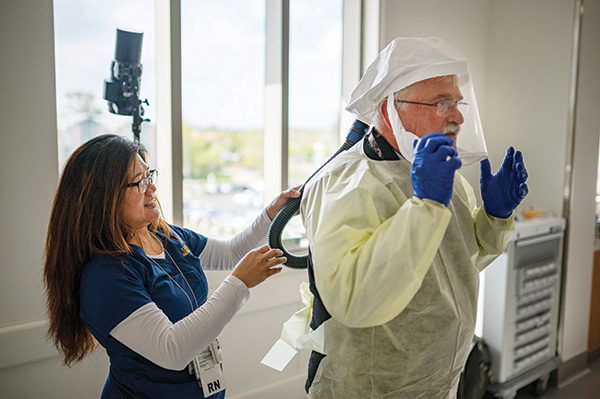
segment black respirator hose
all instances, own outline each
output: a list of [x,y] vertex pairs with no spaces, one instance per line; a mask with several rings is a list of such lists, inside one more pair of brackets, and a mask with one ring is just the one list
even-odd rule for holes
[[[285,227],[291,219],[298,211],[300,206],[302,195],[299,198],[294,198],[287,203],[280,211],[271,223],[268,234],[268,242],[270,247],[282,250],[287,261],[284,265],[293,269],[306,269],[308,265],[308,256],[304,255],[300,256],[292,254],[284,247],[282,240],[282,233]],[[334,158],[342,152],[347,150],[363,138],[369,129],[369,125],[357,119],[353,123],[343,144],[332,156],[309,177],[298,191],[302,194],[305,184],[328,163]]]

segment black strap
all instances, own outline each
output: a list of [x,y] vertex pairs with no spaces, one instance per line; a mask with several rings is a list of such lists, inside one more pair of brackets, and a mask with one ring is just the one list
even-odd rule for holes
[[323,354],[313,351],[312,350],[309,362],[308,373],[308,377],[305,384],[305,391],[308,393],[314,379],[318,367],[321,361],[325,356]]
[[[315,284],[314,273],[314,269],[310,249],[309,247],[308,266],[308,270],[310,290],[314,297],[313,299],[312,318],[310,324],[311,330],[316,330],[320,325],[332,316],[327,311],[321,299]],[[313,351],[310,357],[308,369],[308,376],[305,387],[307,393],[314,379],[318,367],[321,361],[326,355]]]
[[363,149],[365,153],[370,159],[377,160],[397,160],[401,159],[398,155],[394,149],[387,141],[384,137],[380,135],[374,127],[371,128],[367,135],[363,141]]
[[321,324],[331,317],[331,316],[327,311],[324,306],[319,293],[316,287],[314,275],[314,268],[311,253],[309,248],[308,266],[308,270],[310,290],[314,297],[313,300],[312,318],[311,321],[310,326],[312,330],[316,330]]

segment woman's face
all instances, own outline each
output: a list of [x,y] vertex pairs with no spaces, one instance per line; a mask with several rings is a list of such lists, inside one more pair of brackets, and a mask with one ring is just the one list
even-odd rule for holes
[[[138,186],[127,187],[125,197],[123,212],[124,221],[128,227],[136,231],[145,228],[150,224],[158,220],[160,216],[160,211],[155,199],[156,185],[149,183],[144,193],[139,192]],[[149,167],[138,154],[129,175],[128,183],[136,183],[149,175]]]

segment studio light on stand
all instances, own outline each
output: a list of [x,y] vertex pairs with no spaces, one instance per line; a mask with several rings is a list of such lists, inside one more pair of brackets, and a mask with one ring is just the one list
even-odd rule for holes
[[141,53],[143,33],[131,32],[117,29],[115,57],[111,64],[111,74],[110,78],[104,81],[104,99],[108,101],[109,112],[120,115],[128,115],[133,117],[132,129],[135,141],[140,141],[141,123],[150,121],[144,118],[144,111],[142,104],[149,104],[147,99],[143,100],[139,99],[142,72]]

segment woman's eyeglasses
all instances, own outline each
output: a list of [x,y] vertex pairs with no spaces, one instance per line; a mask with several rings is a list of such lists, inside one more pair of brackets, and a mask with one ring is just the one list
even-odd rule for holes
[[130,183],[126,186],[127,188],[135,186],[137,186],[139,192],[143,194],[147,189],[147,188],[150,183],[155,184],[155,183],[158,173],[157,169],[153,169],[148,171],[148,175],[145,177],[134,183]]

